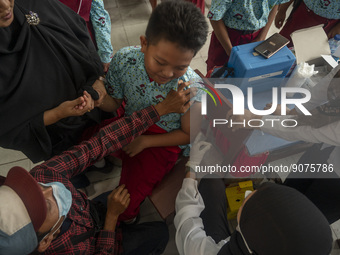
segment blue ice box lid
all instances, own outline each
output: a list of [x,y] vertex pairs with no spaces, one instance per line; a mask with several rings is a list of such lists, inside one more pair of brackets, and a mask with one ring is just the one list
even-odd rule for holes
[[235,69],[232,78],[243,78],[241,79],[235,79],[234,83],[241,88],[244,93],[246,93],[248,87],[253,87],[254,93],[270,90],[271,88],[280,86],[284,78],[295,63],[296,58],[292,52],[285,46],[268,59],[260,55],[254,55],[254,49],[261,41],[232,47],[230,58],[227,66]]

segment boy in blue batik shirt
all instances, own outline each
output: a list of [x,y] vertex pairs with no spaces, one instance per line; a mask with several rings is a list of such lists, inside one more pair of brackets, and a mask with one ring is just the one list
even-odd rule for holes
[[[177,90],[178,84],[183,82],[197,86],[201,79],[189,66],[192,59],[206,41],[208,27],[204,17],[199,10],[191,3],[183,1],[167,1],[157,6],[150,18],[146,31],[146,35],[140,37],[142,47],[127,47],[118,51],[113,58],[107,76],[107,85],[108,94],[100,108],[105,111],[113,112],[126,100],[125,115],[129,115],[145,106],[154,105],[163,100],[171,89]],[[120,219],[125,221],[134,219],[139,211],[139,206],[146,196],[151,195],[154,186],[161,181],[165,174],[169,172],[177,161],[179,153],[190,143],[190,125],[192,131],[200,127],[200,118],[191,118],[190,124],[190,116],[200,115],[201,106],[200,102],[202,90],[199,90],[195,98],[195,102],[189,111],[182,115],[174,113],[161,117],[160,121],[153,126],[145,133],[126,146],[120,156],[123,163],[120,183],[125,184],[131,196],[130,205]]]

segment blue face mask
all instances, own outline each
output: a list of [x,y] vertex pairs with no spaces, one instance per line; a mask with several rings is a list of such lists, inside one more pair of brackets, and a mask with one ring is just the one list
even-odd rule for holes
[[47,187],[52,187],[53,193],[53,195],[56,200],[58,206],[59,212],[59,219],[63,216],[67,217],[66,216],[70,209],[72,204],[72,195],[71,193],[62,183],[58,182],[53,182],[45,184],[41,183],[40,183],[42,186]]

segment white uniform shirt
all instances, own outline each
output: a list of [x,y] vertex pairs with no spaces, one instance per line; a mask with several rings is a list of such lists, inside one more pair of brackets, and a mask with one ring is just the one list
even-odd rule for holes
[[228,242],[230,238],[222,240],[217,244],[211,237],[206,235],[200,214],[205,208],[204,202],[198,190],[197,181],[190,178],[185,178],[183,181],[182,187],[177,196],[176,201],[176,215],[174,220],[174,224],[176,228],[176,244],[180,255],[212,255],[217,254],[224,244]]

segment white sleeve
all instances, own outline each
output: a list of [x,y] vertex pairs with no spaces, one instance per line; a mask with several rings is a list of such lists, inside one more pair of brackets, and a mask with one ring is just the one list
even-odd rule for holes
[[197,181],[190,178],[185,178],[183,182],[182,187],[177,196],[176,201],[176,215],[174,220],[174,224],[176,228],[176,243],[178,250],[181,255],[204,255],[208,254],[211,255],[217,254],[224,244],[228,242],[230,239],[222,240],[217,244],[211,237],[206,235],[200,214],[205,208],[203,200],[197,188]]
[[[284,127],[280,124],[282,120],[292,118],[292,116],[265,116],[261,119],[264,121],[264,125],[261,128],[262,131],[271,135],[282,138],[286,140],[293,141],[302,141],[314,143],[325,143],[331,145],[340,146],[340,121],[337,121],[319,128],[314,128],[310,126]],[[274,119],[278,120],[280,121],[271,121]]]

